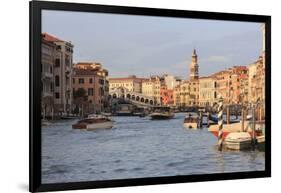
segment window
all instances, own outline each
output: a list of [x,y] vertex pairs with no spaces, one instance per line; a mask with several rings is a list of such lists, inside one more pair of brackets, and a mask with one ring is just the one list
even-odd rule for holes
[[91,77],[89,80],[89,83],[93,83],[93,79]]
[[58,75],[56,75],[55,78],[55,86],[59,87],[60,85],[60,79]]
[[83,84],[84,83],[84,79],[83,78],[79,78],[79,84]]
[[52,93],[54,90],[54,86],[52,81],[50,87]]
[[94,93],[93,89],[94,88],[88,88],[88,96],[93,96],[93,91]]
[[59,92],[56,92],[55,94],[55,98],[58,99],[60,98]]
[[73,80],[73,84],[75,84],[75,78],[71,79]]
[[60,59],[58,57],[55,61],[55,67],[60,67]]

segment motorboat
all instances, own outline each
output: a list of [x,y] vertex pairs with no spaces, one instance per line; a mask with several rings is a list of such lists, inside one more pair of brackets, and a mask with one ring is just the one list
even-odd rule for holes
[[257,146],[258,150],[263,151],[265,151],[265,135],[261,135],[263,136],[257,136],[256,138]]
[[80,120],[75,124],[72,125],[72,128],[75,129],[85,129],[91,131],[91,130],[102,129],[109,129],[113,127],[113,121],[109,118],[105,116],[101,115],[89,115],[87,118]]
[[151,119],[156,120],[163,120],[170,119],[174,118],[174,113],[171,109],[170,107],[164,107],[158,106],[160,107],[155,107],[152,109],[152,113],[150,115]]
[[243,150],[250,149],[252,146],[252,138],[250,134],[251,133],[245,132],[234,132],[229,134],[228,134],[225,139],[223,143],[226,148],[232,150]]
[[196,129],[198,128],[199,117],[198,117],[197,113],[188,113],[185,118],[184,121],[183,125],[185,128]]

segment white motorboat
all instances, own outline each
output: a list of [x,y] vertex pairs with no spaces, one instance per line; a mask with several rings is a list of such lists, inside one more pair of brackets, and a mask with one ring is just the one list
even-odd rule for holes
[[80,120],[75,124],[73,125],[72,126],[73,129],[85,129],[91,131],[91,130],[102,129],[109,129],[113,127],[113,121],[107,117],[106,116],[98,115],[89,115],[88,118]]
[[241,150],[250,149],[252,146],[252,138],[249,132],[235,132],[228,134],[225,138],[225,139],[223,143],[226,148],[232,150]]
[[197,129],[198,127],[198,119],[199,119],[197,114],[195,113],[187,113],[189,114],[185,117],[183,125],[185,128],[193,129]]

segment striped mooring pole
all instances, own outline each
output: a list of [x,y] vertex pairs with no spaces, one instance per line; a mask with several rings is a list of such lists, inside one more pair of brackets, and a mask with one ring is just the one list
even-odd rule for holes
[[222,132],[223,126],[223,99],[221,96],[219,99],[218,114],[218,150],[221,151],[222,151],[223,139],[223,130]]

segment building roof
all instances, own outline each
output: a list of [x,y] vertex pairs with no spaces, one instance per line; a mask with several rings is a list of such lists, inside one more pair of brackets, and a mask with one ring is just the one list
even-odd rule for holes
[[210,79],[215,77],[209,76],[202,76],[204,77],[200,77],[199,80],[202,79]]
[[52,42],[64,42],[64,41],[56,37],[45,32],[46,33],[42,33],[42,37],[45,41]]
[[131,76],[126,77],[114,78],[109,78],[109,81],[122,81],[135,80],[144,81],[148,79],[140,78],[137,77],[133,75]]

